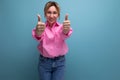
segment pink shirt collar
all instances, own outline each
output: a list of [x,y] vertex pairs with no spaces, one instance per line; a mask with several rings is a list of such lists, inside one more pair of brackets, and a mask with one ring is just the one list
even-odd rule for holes
[[[55,22],[52,27],[56,27],[60,26],[60,23],[56,22]],[[49,24],[48,21],[45,22],[47,28],[48,26],[49,28]]]

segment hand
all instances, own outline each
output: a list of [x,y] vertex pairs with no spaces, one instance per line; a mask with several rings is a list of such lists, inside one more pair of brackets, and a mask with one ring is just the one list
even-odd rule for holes
[[39,14],[37,15],[38,17],[38,22],[36,26],[36,34],[39,35],[40,35],[44,32],[45,28],[45,23],[43,23]]
[[70,21],[68,19],[68,14],[66,14],[65,17],[65,19],[63,23],[63,31],[66,35],[69,31],[70,29]]

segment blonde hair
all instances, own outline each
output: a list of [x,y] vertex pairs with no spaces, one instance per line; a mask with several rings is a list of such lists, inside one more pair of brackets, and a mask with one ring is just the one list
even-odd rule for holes
[[57,9],[58,13],[58,16],[60,16],[60,8],[58,3],[54,1],[50,1],[46,3],[44,9],[44,16],[46,16],[47,10],[52,6],[53,6]]

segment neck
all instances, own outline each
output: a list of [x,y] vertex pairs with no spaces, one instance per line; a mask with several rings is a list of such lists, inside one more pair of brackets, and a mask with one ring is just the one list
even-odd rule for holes
[[49,26],[52,27],[54,23],[50,24],[49,22]]
[[52,29],[53,25],[57,22],[51,23],[47,22],[49,23],[48,24]]

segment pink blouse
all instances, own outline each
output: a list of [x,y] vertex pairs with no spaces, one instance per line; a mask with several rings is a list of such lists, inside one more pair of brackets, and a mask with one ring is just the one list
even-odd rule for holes
[[71,32],[72,34],[72,30],[71,28],[68,34],[64,34],[63,31],[63,25],[57,22],[55,23],[54,24],[52,28],[51,29],[46,21],[45,25],[46,23],[46,27],[44,32],[39,36],[37,36],[35,32],[35,27],[32,31],[32,34],[33,38],[37,40],[39,42],[38,49],[40,51],[41,55],[44,55],[42,56],[52,58],[64,55],[68,52],[68,47],[65,42],[65,41],[69,36],[70,38]]

